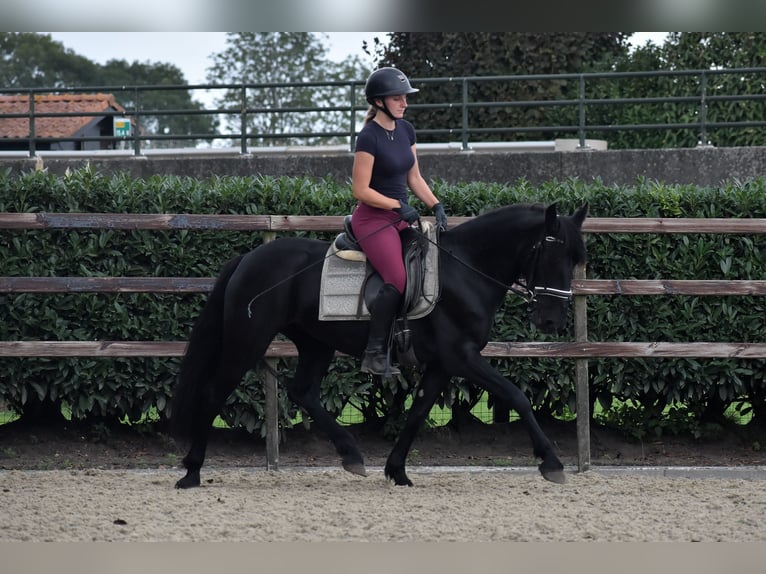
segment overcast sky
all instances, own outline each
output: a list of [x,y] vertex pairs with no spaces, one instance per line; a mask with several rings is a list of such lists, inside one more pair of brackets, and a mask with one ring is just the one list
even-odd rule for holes
[[[225,50],[226,32],[47,32],[52,38],[78,54],[102,65],[111,59],[156,63],[172,63],[181,70],[189,84],[206,84],[206,71],[210,64],[210,55]],[[362,50],[362,43],[365,39],[370,46],[377,35],[384,43],[387,39],[386,32],[323,32],[327,37],[330,58],[339,61],[350,55],[357,55],[372,67],[374,63]],[[636,33],[633,44],[641,45],[650,40],[660,44],[665,33],[660,32]]]
[[[55,40],[61,42],[65,47],[95,62],[103,64],[112,59],[153,63],[157,62],[174,64],[181,70],[189,84],[206,84],[206,71],[210,64],[209,56],[225,49],[226,32],[46,32]],[[362,42],[366,39],[371,46],[375,36],[386,42],[385,32],[323,32],[328,35],[326,44],[329,49],[329,56],[332,60],[339,61],[350,55],[357,55],[366,63],[372,64],[369,58],[362,50]]]

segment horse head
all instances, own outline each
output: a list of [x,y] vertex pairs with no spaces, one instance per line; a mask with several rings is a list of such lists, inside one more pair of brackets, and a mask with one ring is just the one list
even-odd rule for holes
[[562,216],[558,214],[556,204],[552,204],[545,209],[544,231],[533,247],[532,263],[526,278],[527,288],[531,295],[531,320],[537,328],[546,333],[558,333],[566,328],[569,303],[572,296],[571,283],[575,266],[585,262],[585,247],[581,232],[582,224],[587,214],[588,204],[586,203],[571,216]]

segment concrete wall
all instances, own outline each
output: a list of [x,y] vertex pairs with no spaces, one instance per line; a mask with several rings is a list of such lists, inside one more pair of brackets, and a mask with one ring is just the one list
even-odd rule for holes
[[[715,186],[726,180],[746,180],[766,175],[766,147],[749,147],[727,148],[702,147],[694,148],[658,150],[512,151],[462,151],[458,150],[422,151],[418,155],[425,179],[439,179],[449,182],[481,181],[505,183],[524,179],[534,184],[555,180],[576,178],[586,182],[599,178],[606,184],[632,185],[640,175],[649,179],[673,183]],[[246,176],[251,175],[331,177],[342,183],[350,181],[353,156],[347,151],[335,149],[325,151],[315,148],[311,150],[293,150],[255,152],[244,155],[229,151],[202,153],[198,152],[178,151],[172,155],[149,154],[142,156],[86,154],[72,156],[42,154],[37,158],[0,156],[0,169],[10,168],[15,173],[44,168],[59,175],[88,163],[102,173],[126,171],[135,177],[145,178],[158,174],[171,174],[201,178],[216,175]]]

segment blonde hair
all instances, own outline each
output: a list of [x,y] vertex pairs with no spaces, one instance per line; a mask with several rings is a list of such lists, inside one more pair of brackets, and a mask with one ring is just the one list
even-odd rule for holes
[[377,113],[378,109],[371,105],[368,109],[364,122],[366,124],[370,122],[374,118]]

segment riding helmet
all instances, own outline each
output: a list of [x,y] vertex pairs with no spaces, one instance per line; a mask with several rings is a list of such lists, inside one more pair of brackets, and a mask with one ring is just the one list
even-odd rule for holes
[[396,68],[390,67],[383,67],[373,72],[368,78],[365,85],[365,95],[368,102],[373,106],[375,98],[381,98],[386,96],[408,94],[420,91],[412,87],[406,75]]

